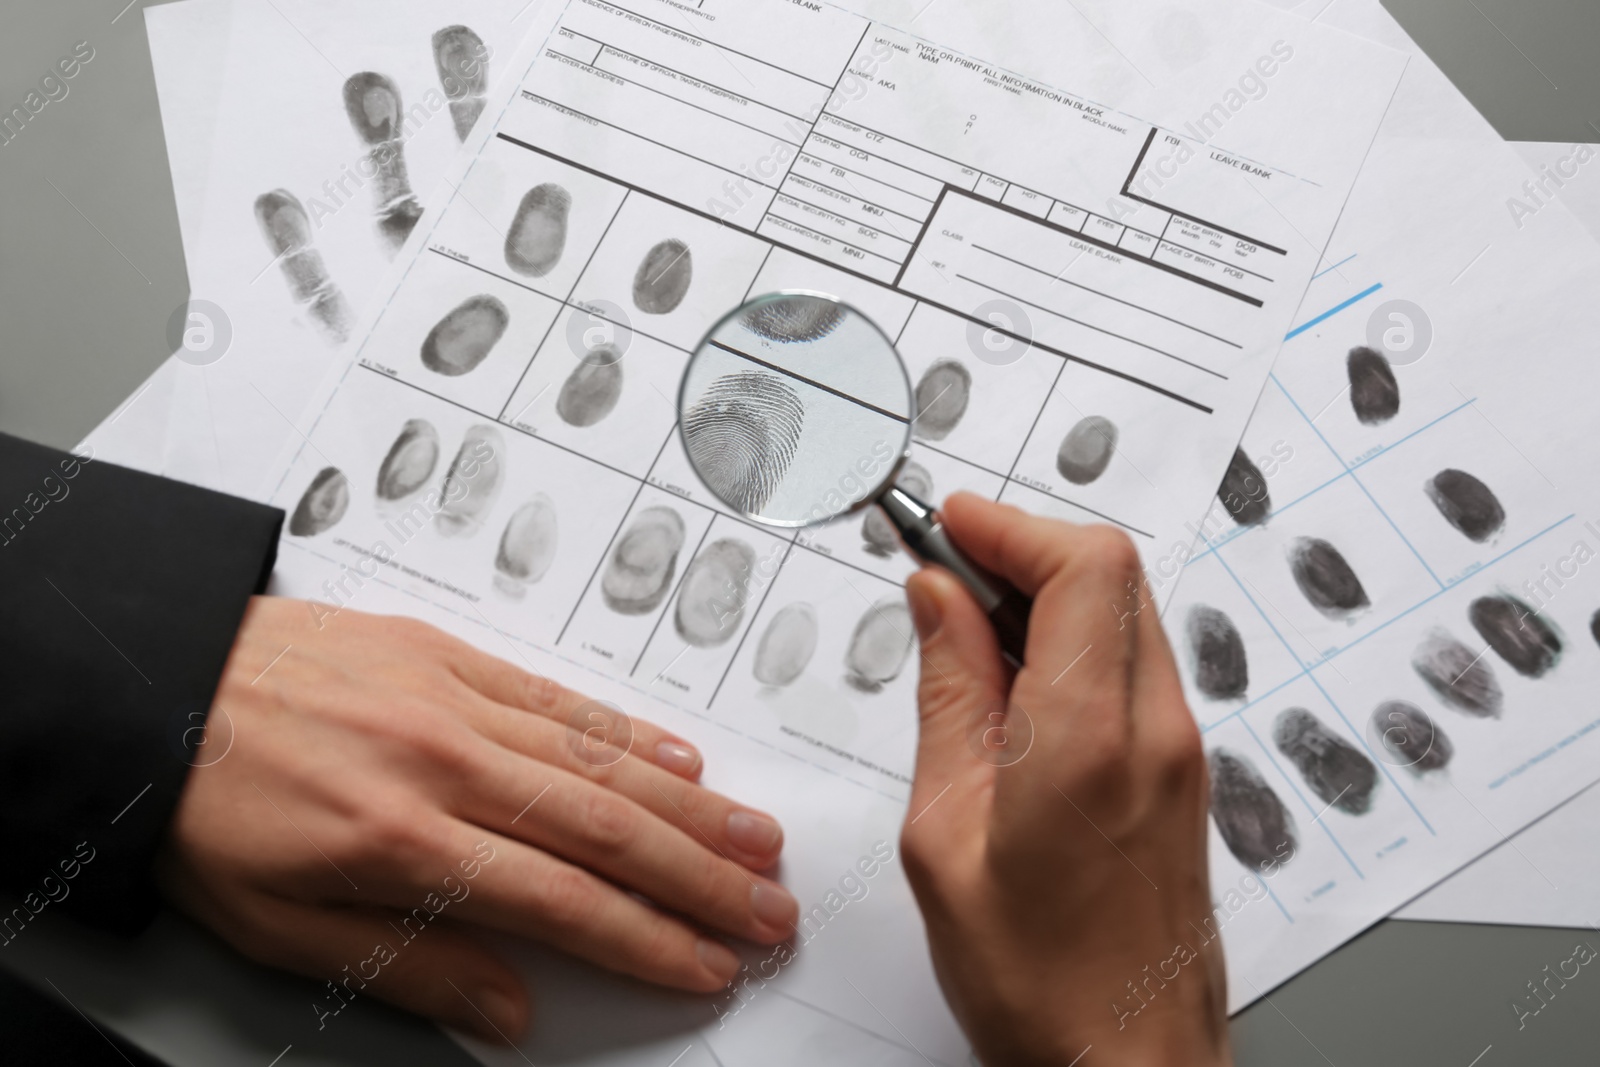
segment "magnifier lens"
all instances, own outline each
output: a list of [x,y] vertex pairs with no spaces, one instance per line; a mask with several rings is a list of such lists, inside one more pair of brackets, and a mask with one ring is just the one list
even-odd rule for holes
[[893,478],[909,447],[913,398],[909,379],[891,341],[865,316],[840,300],[816,294],[789,292],[762,296],[733,311],[712,329],[691,358],[679,396],[680,425],[691,462],[709,489],[731,508],[752,519],[775,526],[796,527],[827,521],[874,498]]

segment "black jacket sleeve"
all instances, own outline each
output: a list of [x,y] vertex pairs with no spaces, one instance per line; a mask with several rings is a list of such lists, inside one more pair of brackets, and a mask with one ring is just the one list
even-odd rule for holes
[[149,874],[151,862],[193,762],[215,759],[217,749],[199,746],[202,728],[248,599],[263,588],[273,565],[282,511],[0,435],[0,892],[23,905],[0,916],[0,940],[16,936],[18,925],[48,906],[105,929],[135,933],[154,914],[157,901]]

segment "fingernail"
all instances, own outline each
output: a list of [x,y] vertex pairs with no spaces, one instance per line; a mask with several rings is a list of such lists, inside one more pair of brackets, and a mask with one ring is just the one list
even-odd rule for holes
[[476,1010],[472,1015],[477,1025],[473,1028],[491,1040],[506,1040],[514,1042],[521,1036],[525,1026],[520,998],[507,991],[495,986],[488,986],[480,989],[473,1001]]
[[699,770],[701,763],[700,753],[689,745],[675,741],[661,741],[656,748],[656,761],[658,765],[672,773],[685,777],[691,777]]
[[757,882],[752,886],[752,910],[757,918],[765,925],[785,929],[792,928],[798,913],[798,906],[794,897],[781,887],[773,884]]
[[726,831],[729,839],[737,848],[748,853],[764,856],[775,852],[781,847],[782,830],[775,821],[765,816],[746,811],[736,811],[727,816]]
[[741,963],[736,954],[723,944],[709,939],[700,939],[697,944],[697,955],[703,965],[722,982],[729,982],[740,969]]
[[906,584],[906,594],[915,627],[920,639],[925,642],[931,639],[938,631],[942,622],[942,608],[936,597],[923,587],[921,582],[913,580]]

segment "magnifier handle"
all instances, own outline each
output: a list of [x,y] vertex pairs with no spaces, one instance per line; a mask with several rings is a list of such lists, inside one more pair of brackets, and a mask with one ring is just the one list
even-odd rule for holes
[[1032,601],[1001,579],[980,568],[963,554],[948,536],[936,511],[929,505],[897,487],[890,487],[878,500],[909,549],[923,562],[939,565],[950,571],[965,585],[988,615],[997,635],[1002,653],[1016,668],[1022,666]]

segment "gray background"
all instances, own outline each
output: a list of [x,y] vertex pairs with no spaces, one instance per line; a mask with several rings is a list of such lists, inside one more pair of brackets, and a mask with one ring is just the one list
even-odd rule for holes
[[[122,12],[123,0],[11,0],[0,39],[0,103],[9,109],[80,39],[92,42],[96,57],[0,156],[0,430],[61,447],[74,445],[168,355],[167,318],[187,299],[188,286],[140,3]],[[1234,1019],[1233,1036],[1240,1065],[1410,1065],[1593,1064],[1600,981],[1586,970],[1520,1031],[1510,1001],[1591,932],[1385,921]],[[1592,52],[1600,37],[1600,5],[1593,0],[1386,0],[1386,6],[1508,140],[1600,141],[1600,68]],[[177,939],[193,952],[184,962],[196,992],[228,989],[227,1005],[199,1008],[213,1039],[235,1047],[238,1064],[266,1064],[293,1040],[296,1062],[468,1065],[474,1062],[431,1027],[369,1003],[359,1003],[323,1036],[298,1018],[318,993],[314,984],[230,966],[192,930]],[[140,1009],[140,993],[101,969],[77,967],[61,956],[61,976],[76,1003],[113,1019]],[[33,945],[33,970],[52,963],[50,946],[99,940],[60,925]],[[150,945],[110,946],[132,967]]]

